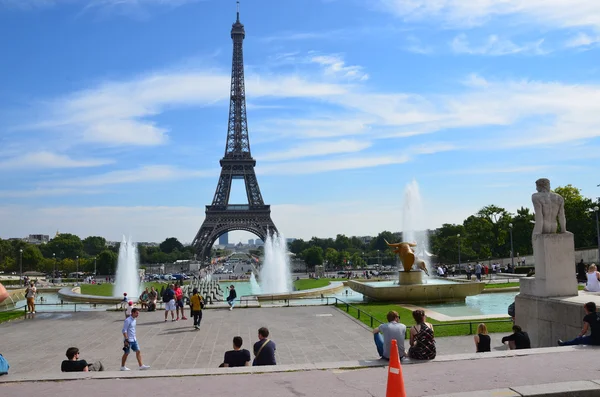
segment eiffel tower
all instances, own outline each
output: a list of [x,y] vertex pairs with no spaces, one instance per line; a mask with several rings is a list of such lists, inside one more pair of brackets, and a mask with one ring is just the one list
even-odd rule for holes
[[[233,53],[230,100],[228,131],[224,157],[220,160],[221,172],[215,194],[211,205],[206,206],[206,217],[192,244],[196,249],[198,258],[206,262],[210,256],[211,247],[219,236],[232,230],[241,230],[253,233],[265,241],[268,234],[278,232],[270,216],[270,205],[265,205],[259,187],[254,169],[256,162],[251,155],[247,124],[243,56],[243,41],[245,37],[244,25],[240,23],[239,3],[238,1],[237,20],[232,26],[231,35],[233,42]],[[248,205],[229,205],[232,179],[243,179],[245,183]]]

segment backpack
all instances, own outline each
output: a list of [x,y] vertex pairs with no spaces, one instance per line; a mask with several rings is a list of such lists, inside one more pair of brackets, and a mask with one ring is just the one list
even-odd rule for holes
[[8,363],[4,357],[0,354],[0,376],[8,374],[8,371],[10,367]]
[[164,303],[168,303],[170,301],[170,297],[169,297],[167,292],[170,290],[166,289],[163,295],[162,294],[163,300]]

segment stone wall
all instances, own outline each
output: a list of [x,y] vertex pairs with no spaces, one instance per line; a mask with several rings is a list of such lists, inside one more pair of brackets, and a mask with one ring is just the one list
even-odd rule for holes
[[582,320],[585,314],[583,304],[588,301],[596,301],[596,305],[600,304],[600,297],[596,296],[580,296],[569,298],[543,298],[520,294],[515,299],[516,304],[515,311],[516,317],[514,322],[530,335],[532,348],[557,346],[558,339],[569,340],[577,336],[581,330],[583,325]]

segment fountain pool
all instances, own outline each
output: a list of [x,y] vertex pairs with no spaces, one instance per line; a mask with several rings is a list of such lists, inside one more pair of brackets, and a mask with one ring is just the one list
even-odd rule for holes
[[421,307],[452,317],[489,315],[488,316],[500,315],[505,316],[509,305],[513,303],[518,292],[489,293],[466,297],[465,302],[457,302],[437,304],[422,304]]

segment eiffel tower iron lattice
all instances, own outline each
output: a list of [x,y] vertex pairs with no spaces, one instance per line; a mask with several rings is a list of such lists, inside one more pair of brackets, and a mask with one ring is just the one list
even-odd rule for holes
[[[193,242],[199,259],[203,261],[210,257],[211,247],[220,235],[233,230],[241,230],[253,233],[265,241],[268,234],[278,232],[270,216],[270,206],[264,204],[254,169],[256,162],[251,155],[246,113],[245,89],[243,55],[243,41],[245,37],[244,25],[240,23],[238,1],[237,21],[232,26],[231,35],[233,42],[233,53],[228,131],[224,157],[220,160],[221,172],[212,204],[206,206],[205,219]],[[248,205],[229,205],[230,192],[233,179],[244,179]]]

